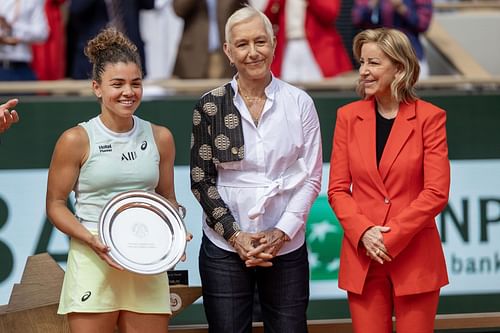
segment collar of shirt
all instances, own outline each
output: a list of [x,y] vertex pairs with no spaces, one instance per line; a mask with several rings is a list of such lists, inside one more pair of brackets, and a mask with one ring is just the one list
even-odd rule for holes
[[255,126],[241,95],[238,93],[236,77],[231,81],[231,85],[235,92],[233,103],[240,112],[242,120],[242,127],[245,145],[245,158],[237,163],[237,170],[230,167],[226,170],[222,164],[220,176],[229,176],[229,179],[237,179],[238,184],[253,184],[257,181],[267,185],[271,181],[281,176],[286,169],[295,162],[304,143],[302,129],[301,111],[299,103],[297,103],[299,90],[295,89],[273,76],[271,81],[265,89],[265,93],[267,98],[259,125]]
[[[235,92],[233,101],[235,106],[237,107],[240,112],[241,116],[246,120],[253,123],[250,113],[247,108],[244,102],[243,97],[240,93],[238,88],[238,84],[237,80],[238,74],[236,74],[233,78],[231,82],[231,86]],[[271,81],[266,87],[264,91],[267,99],[264,109],[262,113],[262,118],[270,105],[272,105],[275,99],[275,94],[278,89],[279,84],[278,84],[277,80],[271,72]]]

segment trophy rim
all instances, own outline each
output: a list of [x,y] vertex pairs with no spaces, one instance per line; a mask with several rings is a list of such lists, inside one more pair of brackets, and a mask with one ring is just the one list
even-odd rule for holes
[[[185,251],[187,243],[186,238],[186,230],[183,219],[176,208],[166,199],[157,193],[141,190],[132,190],[120,193],[111,198],[104,207],[99,218],[99,236],[102,242],[111,249],[108,253],[113,260],[126,269],[135,273],[147,275],[159,274],[167,271],[173,268],[179,262]],[[113,228],[117,228],[116,224],[118,216],[130,208],[143,209],[154,214],[164,223],[169,231],[165,236],[171,240],[170,245],[165,251],[160,253],[161,257],[153,262],[146,262],[140,263],[129,258],[116,245],[111,234]]]

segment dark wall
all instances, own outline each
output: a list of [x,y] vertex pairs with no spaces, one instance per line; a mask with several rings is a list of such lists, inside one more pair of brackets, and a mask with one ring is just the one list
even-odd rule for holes
[[[53,147],[58,137],[65,130],[100,113],[98,104],[92,98],[37,98],[22,98],[17,109],[22,120],[1,137],[0,152],[0,169],[13,169],[48,168]],[[447,110],[448,119],[447,126],[450,159],[483,159],[500,158],[500,94],[443,94],[436,96],[423,96],[423,98]],[[189,151],[192,109],[196,101],[196,97],[170,97],[162,100],[144,101],[136,115],[170,128],[176,141],[177,158],[175,164],[184,165],[189,163]],[[355,96],[341,96],[325,93],[313,93],[321,124],[324,148],[324,161],[328,162],[331,151],[331,144],[337,108],[342,105],[354,100]]]

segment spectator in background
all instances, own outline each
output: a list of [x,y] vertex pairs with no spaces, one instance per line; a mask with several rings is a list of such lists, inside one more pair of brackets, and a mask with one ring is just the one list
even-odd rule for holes
[[67,30],[68,42],[68,65],[69,77],[76,79],[88,79],[92,68],[90,63],[83,53],[84,48],[87,42],[100,31],[107,26],[113,26],[125,33],[128,38],[137,46],[139,54],[141,58],[141,64],[146,76],[146,70],[144,44],[140,34],[139,25],[139,11],[142,9],[154,9],[154,0],[70,0],[69,13]]
[[270,0],[264,11],[274,25],[277,38],[275,57],[272,67],[273,74],[287,81],[313,81],[334,76],[352,69],[352,65],[339,33],[335,30],[335,22],[339,14],[341,2],[340,0]]
[[18,101],[17,99],[10,99],[5,103],[0,105],[0,133],[2,133],[6,131],[12,124],[17,122],[19,121],[19,117],[17,111],[13,110],[8,110],[11,109],[17,105]]
[[183,32],[179,46],[177,57],[174,67],[173,75],[180,78],[189,79],[214,78],[229,78],[236,72],[230,66],[222,51],[222,46],[224,39],[224,29],[225,23],[229,16],[248,1],[244,0],[173,0],[173,7],[176,14],[184,20],[184,25]]
[[[148,66],[148,71],[147,79],[157,80],[158,79],[169,79],[172,75],[173,69],[178,50],[179,41],[182,34],[183,24],[183,20],[175,14],[173,9],[172,0],[155,0],[155,9],[141,11],[140,16],[140,28],[145,44],[146,65]],[[168,38],[163,34],[159,34],[158,31],[168,31]],[[144,89],[149,89],[153,86],[149,85]],[[149,93],[145,90],[145,94]]]
[[420,66],[420,78],[424,78],[429,76],[429,68],[420,38],[420,34],[424,32],[429,28],[433,11],[432,4],[432,0],[355,0],[352,15],[353,25],[362,29],[381,27],[394,28],[403,31],[409,39],[416,53]]
[[46,0],[45,5],[45,12],[49,28],[49,34],[45,43],[37,43],[32,46],[33,56],[32,67],[36,74],[38,80],[56,80],[65,78],[66,62],[66,43],[65,24],[63,21],[63,17],[61,8],[67,0]]
[[36,76],[30,65],[32,58],[32,43],[45,41],[48,35],[48,28],[44,8],[44,0],[18,1],[20,0],[0,0],[0,81],[13,81],[36,80]]

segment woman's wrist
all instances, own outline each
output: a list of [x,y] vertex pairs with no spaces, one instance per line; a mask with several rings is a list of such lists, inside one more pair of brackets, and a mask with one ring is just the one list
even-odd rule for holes
[[228,240],[229,244],[233,247],[235,246],[235,243],[238,236],[240,235],[241,231],[239,230],[237,231],[232,235],[231,236]]
[[282,241],[287,242],[285,241],[290,241],[290,239],[287,234],[283,231],[279,229],[276,228],[276,230],[277,230],[281,233],[281,237],[280,237]]

